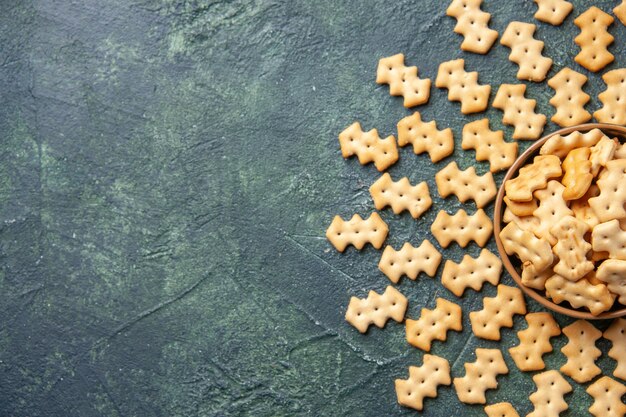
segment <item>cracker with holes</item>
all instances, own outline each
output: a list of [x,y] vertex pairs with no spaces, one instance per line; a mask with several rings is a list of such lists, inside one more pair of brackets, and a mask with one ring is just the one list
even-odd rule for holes
[[565,0],[533,0],[539,6],[534,16],[538,20],[557,26],[561,24],[573,9],[573,4]]
[[607,49],[610,44],[614,42],[614,37],[608,32],[608,28],[614,21],[613,17],[594,6],[593,6],[581,14],[574,20],[574,24],[582,31],[573,41],[582,49],[575,57],[575,61],[582,66],[593,72],[599,71],[614,60],[614,56]]
[[502,219],[504,223],[508,223],[515,222],[518,227],[523,230],[531,232],[534,236],[534,230],[538,227],[539,223],[539,219],[533,216],[518,216],[512,213],[512,211],[507,206],[504,211]]
[[461,35],[465,38],[461,44],[461,50],[472,52],[479,54],[486,54],[494,43],[498,36],[498,32],[488,27],[488,25],[491,15],[481,10],[480,6],[483,0],[452,0],[446,12],[447,15],[453,17],[457,20],[457,24],[455,25],[454,32]]
[[626,405],[622,402],[621,398],[626,392],[626,386],[607,376],[603,376],[596,381],[587,388],[586,392],[594,399],[593,403],[589,409],[589,412],[596,417],[623,417],[626,412]]
[[544,80],[552,65],[552,59],[543,56],[542,53],[544,46],[544,42],[538,40],[533,37],[536,29],[536,25],[530,23],[518,22],[510,22],[500,40],[501,44],[510,48],[511,52],[508,58],[513,62],[519,65],[519,69],[517,75],[517,79],[540,82]]
[[585,235],[589,230],[589,226],[584,222],[570,215],[561,218],[551,229],[551,235],[555,237],[557,241],[553,248],[553,252],[559,260],[554,267],[554,272],[571,281],[576,281],[595,269],[593,262],[587,259],[587,254],[592,247],[585,239]]
[[465,363],[465,376],[454,378],[453,381],[457,395],[460,401],[467,404],[486,404],[486,399],[485,392],[489,389],[496,389],[498,385],[497,376],[508,373],[508,369],[504,361],[501,351],[498,349],[492,349],[476,348],[476,361],[472,363]]
[[326,232],[326,237],[330,242],[338,251],[343,252],[349,245],[353,245],[356,249],[361,250],[369,242],[376,250],[381,248],[387,236],[389,230],[387,225],[382,219],[378,213],[374,212],[365,221],[360,215],[356,214],[348,221],[343,220],[340,216],[336,215]]
[[394,136],[389,136],[385,139],[381,139],[376,128],[366,132],[363,131],[359,122],[355,122],[339,134],[339,140],[342,156],[345,158],[356,155],[360,163],[363,165],[373,162],[376,168],[380,171],[384,171],[392,165],[398,160],[398,153],[396,143]]
[[619,19],[622,24],[626,25],[626,0],[622,0],[622,2],[612,10],[615,16]]
[[436,304],[436,308],[432,310],[422,308],[420,318],[416,320],[406,319],[406,336],[407,342],[413,346],[428,352],[430,351],[433,340],[445,341],[449,330],[462,331],[462,310],[457,304],[442,298],[437,298]]
[[371,290],[366,299],[360,299],[353,296],[350,300],[348,308],[346,312],[345,319],[361,333],[365,333],[371,324],[383,329],[388,320],[392,319],[397,322],[403,322],[408,302],[404,295],[391,286],[388,286],[382,295]]
[[606,85],[606,89],[597,96],[604,106],[593,114],[597,121],[603,123],[610,123],[620,125],[626,125],[626,111],[624,111],[626,104],[626,68],[620,68],[605,73],[601,76]]
[[419,367],[413,366],[409,367],[409,377],[407,380],[395,379],[395,388],[399,404],[411,408],[422,411],[424,404],[425,397],[434,398],[437,396],[437,387],[440,385],[451,385],[450,368],[449,364],[446,359],[433,355],[425,354],[423,360],[423,365]]
[[617,219],[613,219],[613,220],[599,224],[593,228],[591,237],[592,247],[595,252],[608,252],[610,257],[614,259],[626,260],[626,231],[621,230],[620,223]]
[[590,311],[592,315],[596,316],[610,309],[614,302],[614,298],[605,284],[593,284],[587,280],[583,279],[576,281],[571,281],[559,275],[556,274],[545,281],[546,296],[552,299],[555,303],[559,304],[566,300],[573,308],[585,308]]
[[509,349],[510,354],[518,368],[523,371],[535,371],[545,369],[545,364],[542,357],[546,353],[552,352],[552,346],[550,343],[550,338],[555,337],[561,334],[560,328],[550,313],[546,312],[528,313],[525,317],[528,324],[527,329],[517,332],[520,344]]
[[488,282],[493,285],[498,285],[502,269],[502,263],[499,258],[487,249],[483,249],[477,258],[472,258],[469,254],[464,255],[462,260],[458,264],[451,260],[447,260],[444,266],[441,279],[443,286],[449,290],[458,297],[462,296],[466,288],[471,288],[476,291],[480,291],[484,283]]
[[583,197],[577,200],[571,201],[570,208],[573,212],[575,217],[580,220],[585,222],[592,229],[600,223],[598,218],[594,210],[589,206],[588,202],[589,198],[596,197],[599,193],[599,189],[596,184],[592,184],[587,191]]
[[596,197],[589,198],[588,203],[597,215],[600,222],[605,222],[626,217],[626,209],[623,207],[626,202],[626,159],[618,159],[607,162],[604,172],[605,174],[600,176],[596,183],[601,193]]
[[534,191],[546,188],[549,179],[562,176],[561,161],[556,155],[540,155],[535,157],[532,163],[521,168],[518,173],[517,177],[507,181],[505,184],[505,189],[506,195],[510,200],[518,202],[532,201]]
[[516,254],[522,263],[531,263],[534,267],[537,273],[542,272],[552,265],[554,257],[551,246],[547,239],[543,238],[537,238],[534,234],[527,230],[522,229],[516,221],[512,221],[503,228],[500,233],[500,238],[503,246],[508,255]]
[[545,283],[554,273],[552,267],[549,267],[538,273],[536,267],[530,262],[527,262],[522,265],[522,269],[521,280],[522,284],[528,287],[539,290],[545,290]]
[[556,113],[551,117],[552,121],[562,127],[572,126],[586,122],[591,119],[591,115],[584,107],[591,97],[583,91],[583,85],[588,81],[586,76],[569,68],[565,67],[548,81],[548,85],[555,91],[555,95],[548,102],[556,109]]
[[540,155],[554,155],[561,159],[566,157],[568,153],[574,149],[581,147],[591,147],[597,144],[601,139],[605,137],[604,133],[598,129],[593,129],[584,133],[576,131],[564,136],[560,135],[552,135],[542,146],[540,150]]
[[560,350],[567,358],[567,362],[560,369],[561,372],[569,376],[577,382],[581,383],[588,382],[601,373],[600,368],[595,364],[595,360],[601,356],[601,351],[595,345],[596,341],[602,336],[602,332],[597,329],[590,323],[584,320],[577,320],[577,321],[563,328],[563,333],[568,337],[568,343]]
[[392,56],[380,59],[377,70],[376,82],[379,84],[388,84],[390,88],[390,94],[393,96],[402,96],[404,99],[404,106],[408,108],[423,104],[428,101],[430,93],[431,83],[431,79],[420,79],[418,76],[418,68],[415,66],[408,67],[404,65],[404,54],[397,54]]
[[621,304],[626,305],[626,261],[618,259],[607,259],[602,262],[596,271],[596,278],[606,284],[609,291],[618,296],[618,300]]
[[570,151],[562,163],[562,167],[564,174],[561,182],[565,187],[562,194],[563,199],[567,201],[572,200],[576,200],[582,197],[587,191],[593,179],[592,168],[592,164],[589,159],[590,155],[590,148],[582,147]]
[[415,280],[420,273],[423,272],[432,278],[435,274],[443,256],[428,240],[424,240],[417,248],[406,242],[398,252],[390,245],[385,248],[379,262],[378,267],[393,283],[398,283],[403,274],[412,280]]
[[604,332],[603,337],[611,342],[612,346],[608,353],[608,356],[616,361],[617,365],[613,373],[613,375],[626,381],[626,319],[620,318],[616,318]]
[[490,172],[497,172],[509,168],[517,158],[518,144],[505,142],[502,130],[494,131],[490,130],[489,125],[489,119],[486,118],[465,124],[462,133],[462,150],[474,149],[476,152],[476,161],[488,161],[490,165]]
[[540,219],[539,224],[534,232],[538,237],[546,239],[552,245],[557,244],[557,239],[552,233],[552,228],[564,217],[569,216],[573,216],[573,212],[569,208],[563,197],[563,193],[565,188],[560,182],[553,180],[548,182],[546,189],[537,190],[534,194],[539,202],[538,207],[533,213],[533,216]]
[[483,300],[483,310],[469,313],[473,333],[478,337],[489,340],[500,340],[500,329],[503,327],[513,327],[513,314],[526,314],[526,307],[523,295],[521,289],[500,284],[497,288],[497,297],[485,297]]
[[546,122],[546,115],[535,113],[536,100],[525,98],[526,85],[522,84],[502,84],[499,88],[493,102],[493,107],[497,108],[503,111],[503,123],[514,127],[513,139],[532,140],[539,138],[542,132]]
[[461,113],[468,114],[484,111],[487,107],[491,89],[490,85],[480,85],[478,82],[478,72],[465,72],[464,59],[459,59],[441,63],[439,67],[435,85],[439,88],[444,88],[448,89],[448,99],[451,101],[457,101],[461,103]]
[[484,247],[491,236],[493,229],[493,225],[490,218],[482,209],[478,209],[473,215],[468,215],[465,210],[460,209],[452,216],[443,210],[439,212],[435,220],[431,226],[431,232],[438,242],[443,248],[447,248],[453,241],[457,242],[461,247],[466,247],[470,241],[474,241],[479,247]]
[[518,202],[513,201],[505,195],[503,199],[505,203],[507,208],[515,215],[521,217],[528,216],[532,216],[534,212],[538,207],[538,204],[536,198],[530,201]]
[[416,111],[415,113],[400,120],[397,125],[398,133],[398,146],[403,147],[412,144],[413,148],[415,154],[428,153],[431,160],[434,163],[452,154],[454,147],[454,141],[452,131],[449,127],[439,131],[435,121],[426,122],[422,121],[420,114]]
[[483,407],[487,417],[520,417],[517,412],[510,403],[506,402],[502,402]]
[[572,387],[557,370],[550,370],[533,376],[533,380],[537,388],[529,397],[535,409],[526,417],[558,417],[561,412],[567,410],[568,406],[564,399],[565,394],[572,392]]
[[435,175],[435,179],[439,194],[444,198],[453,194],[463,203],[470,199],[474,200],[478,208],[481,208],[488,204],[495,196],[497,191],[493,176],[490,172],[481,176],[477,175],[474,167],[461,171],[455,161],[452,161]]
[[389,205],[395,214],[399,214],[404,211],[409,211],[413,218],[419,218],[432,204],[428,186],[426,182],[422,182],[416,185],[411,185],[408,178],[404,177],[395,183],[388,173],[384,173],[370,188],[369,190],[377,210],[381,210]]
[[613,140],[605,136],[590,148],[589,160],[591,164],[591,172],[594,177],[598,176],[601,169],[605,167],[608,162],[613,159],[618,144]]

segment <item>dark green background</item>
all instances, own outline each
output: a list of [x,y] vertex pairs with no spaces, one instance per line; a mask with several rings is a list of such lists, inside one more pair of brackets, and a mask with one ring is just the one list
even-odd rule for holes
[[[453,19],[445,16],[446,1],[343,1],[43,0],[0,1],[0,9],[0,220],[0,416],[233,416],[255,415],[375,416],[416,414],[397,405],[392,380],[407,377],[407,366],[421,363],[422,353],[406,344],[403,326],[393,323],[362,336],[342,319],[350,296],[383,289],[390,282],[375,268],[380,254],[371,248],[339,255],[323,237],[333,215],[369,214],[373,207],[367,188],[379,175],[373,167],[342,160],[336,135],[356,119],[384,135],[395,134],[395,122],[412,112],[374,81],[378,58],[400,52],[427,77],[433,78],[441,61],[462,57],[483,83],[515,82],[516,66],[507,60],[509,50],[498,44],[485,57],[461,52]],[[383,211],[391,231],[387,242],[395,246],[431,237],[428,229],[439,208],[455,211],[460,206],[455,197],[444,201],[437,197],[433,174],[453,159],[484,172],[487,166],[459,148],[462,125],[485,115],[462,116],[457,103],[447,102],[446,92],[433,87],[429,104],[418,108],[425,118],[455,131],[456,154],[437,165],[405,148],[390,174],[429,183],[435,206],[420,220]],[[518,342],[513,330],[505,330],[502,344],[473,338],[466,313],[482,307],[482,295],[496,292],[489,284],[480,295],[470,290],[460,302],[435,279],[421,277],[415,282],[404,279],[398,288],[410,298],[408,317],[417,317],[422,306],[432,307],[437,295],[462,303],[464,331],[434,344],[432,353],[449,358],[453,376],[461,375],[476,346],[508,348]],[[586,2],[574,1],[576,8],[560,29],[534,21],[532,1],[487,1],[483,8],[493,14],[491,26],[501,33],[511,19],[538,23],[538,38],[546,41],[545,54],[555,60],[550,76],[566,65],[589,76],[590,109],[598,108],[597,93],[604,88],[599,75],[592,75],[574,63],[574,19]],[[511,371],[488,396],[489,402],[511,400],[523,416],[531,409],[532,375],[519,372],[505,353]],[[461,405],[451,387],[443,387],[436,400],[426,400],[425,416],[481,416],[482,408]],[[618,57],[609,69],[625,65],[626,29],[617,21],[611,30],[617,41],[610,49]],[[537,99],[539,111],[551,116],[551,90],[543,83],[529,85],[528,96]],[[584,415],[591,402],[583,388],[574,384],[568,415]],[[556,369],[566,361],[559,349],[566,342],[563,336],[553,340],[556,352],[545,357],[550,368]],[[478,254],[475,245],[462,252],[456,245],[444,251],[444,258],[459,261],[463,253]],[[502,128],[500,111],[489,109],[492,128]],[[609,373],[615,363],[605,355],[599,362]],[[608,12],[617,1],[600,1],[598,5]],[[515,331],[524,327],[522,317],[515,318]],[[609,345],[604,339],[599,345],[605,353]]]

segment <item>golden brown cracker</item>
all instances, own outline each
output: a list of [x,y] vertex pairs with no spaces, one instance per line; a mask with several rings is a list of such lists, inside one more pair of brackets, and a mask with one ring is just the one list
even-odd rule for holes
[[422,367],[409,366],[409,377],[407,380],[395,379],[395,388],[399,404],[418,410],[422,410],[424,398],[428,397],[433,398],[437,396],[437,387],[440,385],[450,385],[451,383],[449,362],[445,359],[434,355],[424,354],[423,363]]
[[614,37],[608,32],[608,28],[614,21],[613,17],[593,5],[574,20],[574,24],[582,31],[574,40],[576,44],[580,46],[581,50],[575,58],[577,63],[591,71],[596,72],[603,68],[614,60],[614,56],[608,51],[607,47],[614,41]]
[[462,147],[464,150],[475,149],[477,161],[489,161],[491,173],[496,172],[511,167],[517,156],[518,144],[514,142],[513,143],[505,142],[502,131],[492,131],[489,127],[489,119],[485,118],[465,124],[462,135]]
[[342,155],[345,159],[355,154],[362,165],[372,162],[379,171],[384,171],[398,160],[398,154],[395,137],[391,136],[381,139],[376,128],[366,132],[363,131],[359,122],[355,122],[339,134],[339,141]]
[[482,310],[469,313],[473,333],[478,337],[489,340],[500,340],[500,329],[503,327],[512,327],[514,314],[526,314],[526,308],[523,294],[519,288],[499,284],[497,288],[497,297],[486,297],[482,300],[484,305]]
[[556,109],[556,113],[551,117],[552,121],[562,127],[572,126],[586,122],[591,119],[591,114],[584,108],[590,97],[584,92],[582,87],[588,81],[586,76],[566,67],[560,71],[548,81],[548,85],[555,91],[555,95],[548,102]]
[[521,217],[528,216],[532,216],[534,211],[538,208],[538,204],[536,198],[530,201],[520,202],[516,202],[511,200],[505,195],[503,199],[505,203],[507,208],[515,215]]
[[523,371],[535,371],[545,369],[545,364],[542,357],[545,353],[553,352],[552,346],[549,338],[558,336],[561,332],[560,328],[550,313],[546,312],[537,312],[535,313],[528,313],[525,317],[528,324],[527,328],[517,333],[520,343],[516,346],[509,349],[511,356],[519,369]]
[[591,147],[597,144],[606,135],[599,129],[593,129],[584,133],[576,131],[564,136],[560,135],[552,135],[542,146],[540,150],[540,155],[555,155],[561,159],[565,158],[570,151],[576,148],[583,147]]
[[597,96],[604,106],[600,109],[593,114],[597,122],[606,123],[610,123],[620,125],[626,125],[626,111],[624,111],[626,104],[626,68],[621,68],[606,72],[602,77],[607,88]]
[[622,0],[622,2],[617,6],[613,9],[613,12],[616,17],[620,20],[622,24],[626,25],[626,0]]
[[452,131],[449,127],[439,131],[435,121],[426,122],[422,121],[419,112],[415,113],[400,120],[397,125],[398,133],[398,146],[403,147],[409,144],[413,145],[414,154],[428,153],[433,163],[437,162],[449,155],[451,155],[454,149],[454,143]]
[[554,273],[552,267],[548,267],[542,271],[538,273],[533,263],[527,262],[522,265],[522,271],[521,278],[522,284],[528,287],[539,290],[544,290],[546,280],[551,277]]
[[557,242],[557,238],[552,233],[552,227],[556,225],[563,217],[569,216],[573,216],[573,213],[563,198],[563,193],[565,188],[559,181],[553,180],[548,182],[546,189],[538,190],[534,192],[535,198],[539,201],[538,208],[533,212],[533,216],[540,219],[539,225],[535,228],[534,232],[538,237],[547,239],[550,244],[554,246]]
[[454,17],[457,21],[453,32],[463,35],[464,39],[461,45],[461,50],[482,54],[486,54],[494,43],[498,36],[498,32],[488,27],[488,25],[491,15],[481,10],[480,6],[483,0],[452,0],[446,12],[448,16]]
[[460,202],[465,202],[470,199],[474,200],[478,208],[482,208],[492,200],[495,196],[497,191],[493,176],[490,172],[481,176],[477,175],[474,167],[470,167],[462,172],[455,161],[452,161],[435,175],[435,179],[439,194],[445,198],[452,194],[456,195]]
[[600,141],[590,148],[590,153],[589,160],[591,164],[591,172],[594,177],[597,177],[601,169],[606,166],[607,162],[613,159],[617,145],[615,141],[605,136]]
[[591,237],[592,247],[595,252],[608,252],[610,257],[615,259],[626,260],[626,231],[623,231],[620,226],[620,222],[616,219],[599,224],[593,228]]
[[498,385],[496,377],[501,374],[507,374],[508,370],[500,349],[492,349],[476,348],[476,361],[472,363],[465,363],[464,366],[466,372],[465,376],[454,378],[453,381],[457,395],[460,401],[467,404],[486,404],[486,399],[485,392],[489,389],[496,389]]
[[552,65],[552,59],[543,56],[542,53],[544,46],[544,42],[533,38],[537,26],[530,23],[518,22],[514,21],[509,23],[499,43],[512,49],[508,59],[519,65],[519,69],[517,73],[517,78],[521,80],[526,80],[539,82],[544,80]]
[[588,202],[589,198],[596,197],[599,193],[599,189],[596,184],[592,184],[582,198],[575,200],[570,203],[570,209],[574,212],[574,216],[578,219],[585,222],[589,225],[590,229],[593,229],[598,223],[599,225],[599,220],[593,209],[589,206]]
[[494,285],[498,285],[502,269],[502,263],[499,258],[487,249],[483,249],[477,258],[472,258],[469,254],[464,255],[460,263],[456,263],[451,260],[447,260],[444,266],[441,279],[444,287],[445,287],[458,297],[462,296],[466,288],[471,288],[476,291],[480,291],[485,281]]
[[618,382],[607,376],[603,376],[589,386],[585,391],[595,399],[588,411],[596,417],[623,417],[626,412],[626,405],[622,402],[621,398],[626,392],[626,386]]
[[601,223],[614,219],[618,219],[626,217],[626,209],[623,207],[626,202],[626,159],[619,159],[607,162],[604,171],[605,175],[600,175],[596,183],[600,191],[600,195],[588,199],[588,204],[594,211]]
[[533,376],[533,380],[538,389],[528,397],[534,406],[534,410],[526,417],[558,417],[561,412],[567,410],[568,406],[564,399],[565,394],[570,393],[572,389],[571,385],[564,379],[558,371],[554,370],[550,370]]
[[377,181],[373,183],[369,190],[377,210],[381,210],[389,205],[395,214],[399,214],[404,211],[409,211],[413,218],[419,218],[432,204],[428,186],[426,182],[422,182],[416,185],[411,185],[407,177],[405,177],[396,182],[393,181],[389,173],[384,173]]
[[385,248],[379,262],[378,267],[393,283],[398,283],[401,277],[405,274],[410,280],[415,280],[421,271],[433,278],[438,268],[442,258],[441,253],[427,240],[423,240],[419,247],[414,247],[408,242],[404,243],[401,249],[397,251],[390,245]]
[[436,305],[436,309],[430,310],[422,307],[420,319],[416,320],[406,319],[406,336],[407,342],[413,346],[428,352],[430,351],[433,340],[445,341],[449,330],[462,331],[462,312],[460,306],[452,302],[442,298],[437,298]]
[[443,248],[447,248],[451,242],[455,241],[462,247],[466,247],[471,240],[475,241],[478,246],[483,247],[487,242],[491,236],[493,229],[493,225],[490,219],[482,209],[478,209],[475,214],[469,216],[465,210],[461,209],[451,216],[443,210],[439,212],[435,220],[431,226],[431,231],[439,243]]
[[540,137],[546,122],[546,115],[535,113],[536,100],[525,98],[526,85],[522,84],[502,84],[499,88],[493,102],[493,107],[497,108],[503,111],[503,124],[514,126],[513,138],[521,140],[533,140]]
[[388,84],[390,87],[390,94],[393,96],[404,96],[404,106],[408,108],[423,104],[428,101],[430,93],[431,83],[431,79],[420,79],[418,76],[418,68],[415,66],[408,67],[404,65],[404,54],[397,54],[392,56],[380,59],[377,70],[377,75],[376,82],[379,84]]
[[326,237],[338,251],[343,252],[348,245],[352,245],[357,249],[362,249],[368,243],[372,244],[376,249],[380,249],[386,238],[389,230],[387,225],[382,219],[378,213],[374,212],[365,221],[360,215],[356,214],[348,221],[343,220],[340,216],[336,215],[326,232]]
[[484,111],[487,107],[491,89],[490,85],[482,85],[478,84],[478,72],[466,72],[464,68],[464,59],[459,59],[441,63],[439,67],[435,85],[439,88],[444,88],[448,89],[448,99],[451,101],[457,101],[461,103],[461,113],[468,114]]
[[603,337],[611,342],[612,346],[608,353],[608,356],[616,361],[617,365],[613,373],[613,375],[623,380],[626,380],[626,319],[621,318],[617,318],[612,321],[611,325],[607,328],[603,334]]
[[351,297],[349,305],[344,318],[361,333],[365,333],[370,325],[372,324],[382,329],[388,320],[392,319],[397,322],[403,322],[408,302],[404,295],[391,286],[388,286],[382,295],[374,291],[370,291],[366,299],[360,299],[356,297]]
[[502,402],[494,404],[483,407],[487,417],[520,417],[517,412],[510,403],[506,402]]
[[508,223],[515,222],[520,229],[531,232],[534,236],[534,230],[538,227],[539,223],[539,219],[533,216],[516,216],[507,206],[504,211],[502,219],[504,223]]
[[610,292],[618,296],[618,300],[622,305],[626,305],[626,261],[618,259],[607,259],[602,262],[596,271],[596,278],[605,283]]
[[575,200],[581,198],[587,191],[593,179],[592,169],[592,165],[589,159],[590,153],[590,148],[584,147],[571,150],[562,163],[562,167],[564,174],[561,182],[565,187],[562,194],[564,200]]
[[534,16],[538,20],[557,26],[562,24],[562,23],[572,10],[574,6],[570,2],[563,0],[533,0],[539,6]]
[[522,263],[531,262],[538,273],[543,271],[551,265],[553,261],[553,255],[550,244],[546,238],[538,238],[532,233],[523,229],[514,221],[507,224],[500,232],[500,238],[504,248],[508,255],[516,254]]
[[595,364],[595,360],[601,356],[601,351],[596,347],[595,343],[603,334],[586,320],[577,320],[577,321],[563,328],[563,333],[568,337],[568,343],[560,350],[567,358],[567,362],[560,369],[561,372],[580,383],[588,382],[601,373],[601,369]]
[[556,178],[562,176],[561,162],[559,158],[553,155],[541,155],[535,157],[532,163],[520,168],[517,177],[505,182],[505,187],[506,196],[511,200],[521,202],[533,200],[533,191],[546,188],[549,178]]
[[585,235],[590,227],[584,222],[570,215],[562,217],[551,229],[551,235],[557,239],[557,243],[553,248],[554,255],[559,259],[558,263],[554,266],[554,272],[572,281],[576,281],[581,278],[594,269],[594,263],[587,259],[587,253],[591,249],[591,245],[585,239]]
[[590,311],[592,315],[597,315],[610,309],[613,304],[614,299],[605,284],[599,284],[595,285],[584,279],[576,281],[571,281],[559,275],[556,274],[545,281],[546,296],[552,299],[555,303],[559,304],[566,300],[574,309],[583,307]]

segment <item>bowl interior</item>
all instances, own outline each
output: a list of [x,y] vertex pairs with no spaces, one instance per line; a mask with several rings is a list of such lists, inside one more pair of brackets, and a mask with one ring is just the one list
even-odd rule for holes
[[527,164],[538,153],[541,146],[551,137],[557,135],[566,135],[575,131],[585,132],[596,128],[600,129],[611,138],[616,137],[622,142],[626,142],[626,127],[608,124],[596,123],[590,123],[561,129],[545,136],[534,143],[521,155],[509,169],[504,178],[498,192],[494,209],[494,234],[499,254],[505,267],[522,290],[529,296],[546,307],[556,312],[577,318],[586,319],[609,319],[626,315],[626,307],[616,302],[611,310],[595,316],[586,310],[573,308],[566,302],[556,304],[546,297],[544,293],[528,287],[522,284],[520,263],[518,259],[509,257],[505,250],[499,237],[502,226],[502,217],[505,206],[503,199],[504,195],[504,185],[506,181],[516,176],[520,168]]

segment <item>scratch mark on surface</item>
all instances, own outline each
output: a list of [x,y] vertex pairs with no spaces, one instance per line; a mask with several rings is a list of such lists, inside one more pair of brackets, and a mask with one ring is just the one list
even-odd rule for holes
[[456,366],[459,361],[463,355],[463,354],[467,348],[471,340],[474,338],[473,333],[470,333],[465,342],[463,346],[460,350],[459,353],[456,358],[451,367],[451,369],[455,369]]

